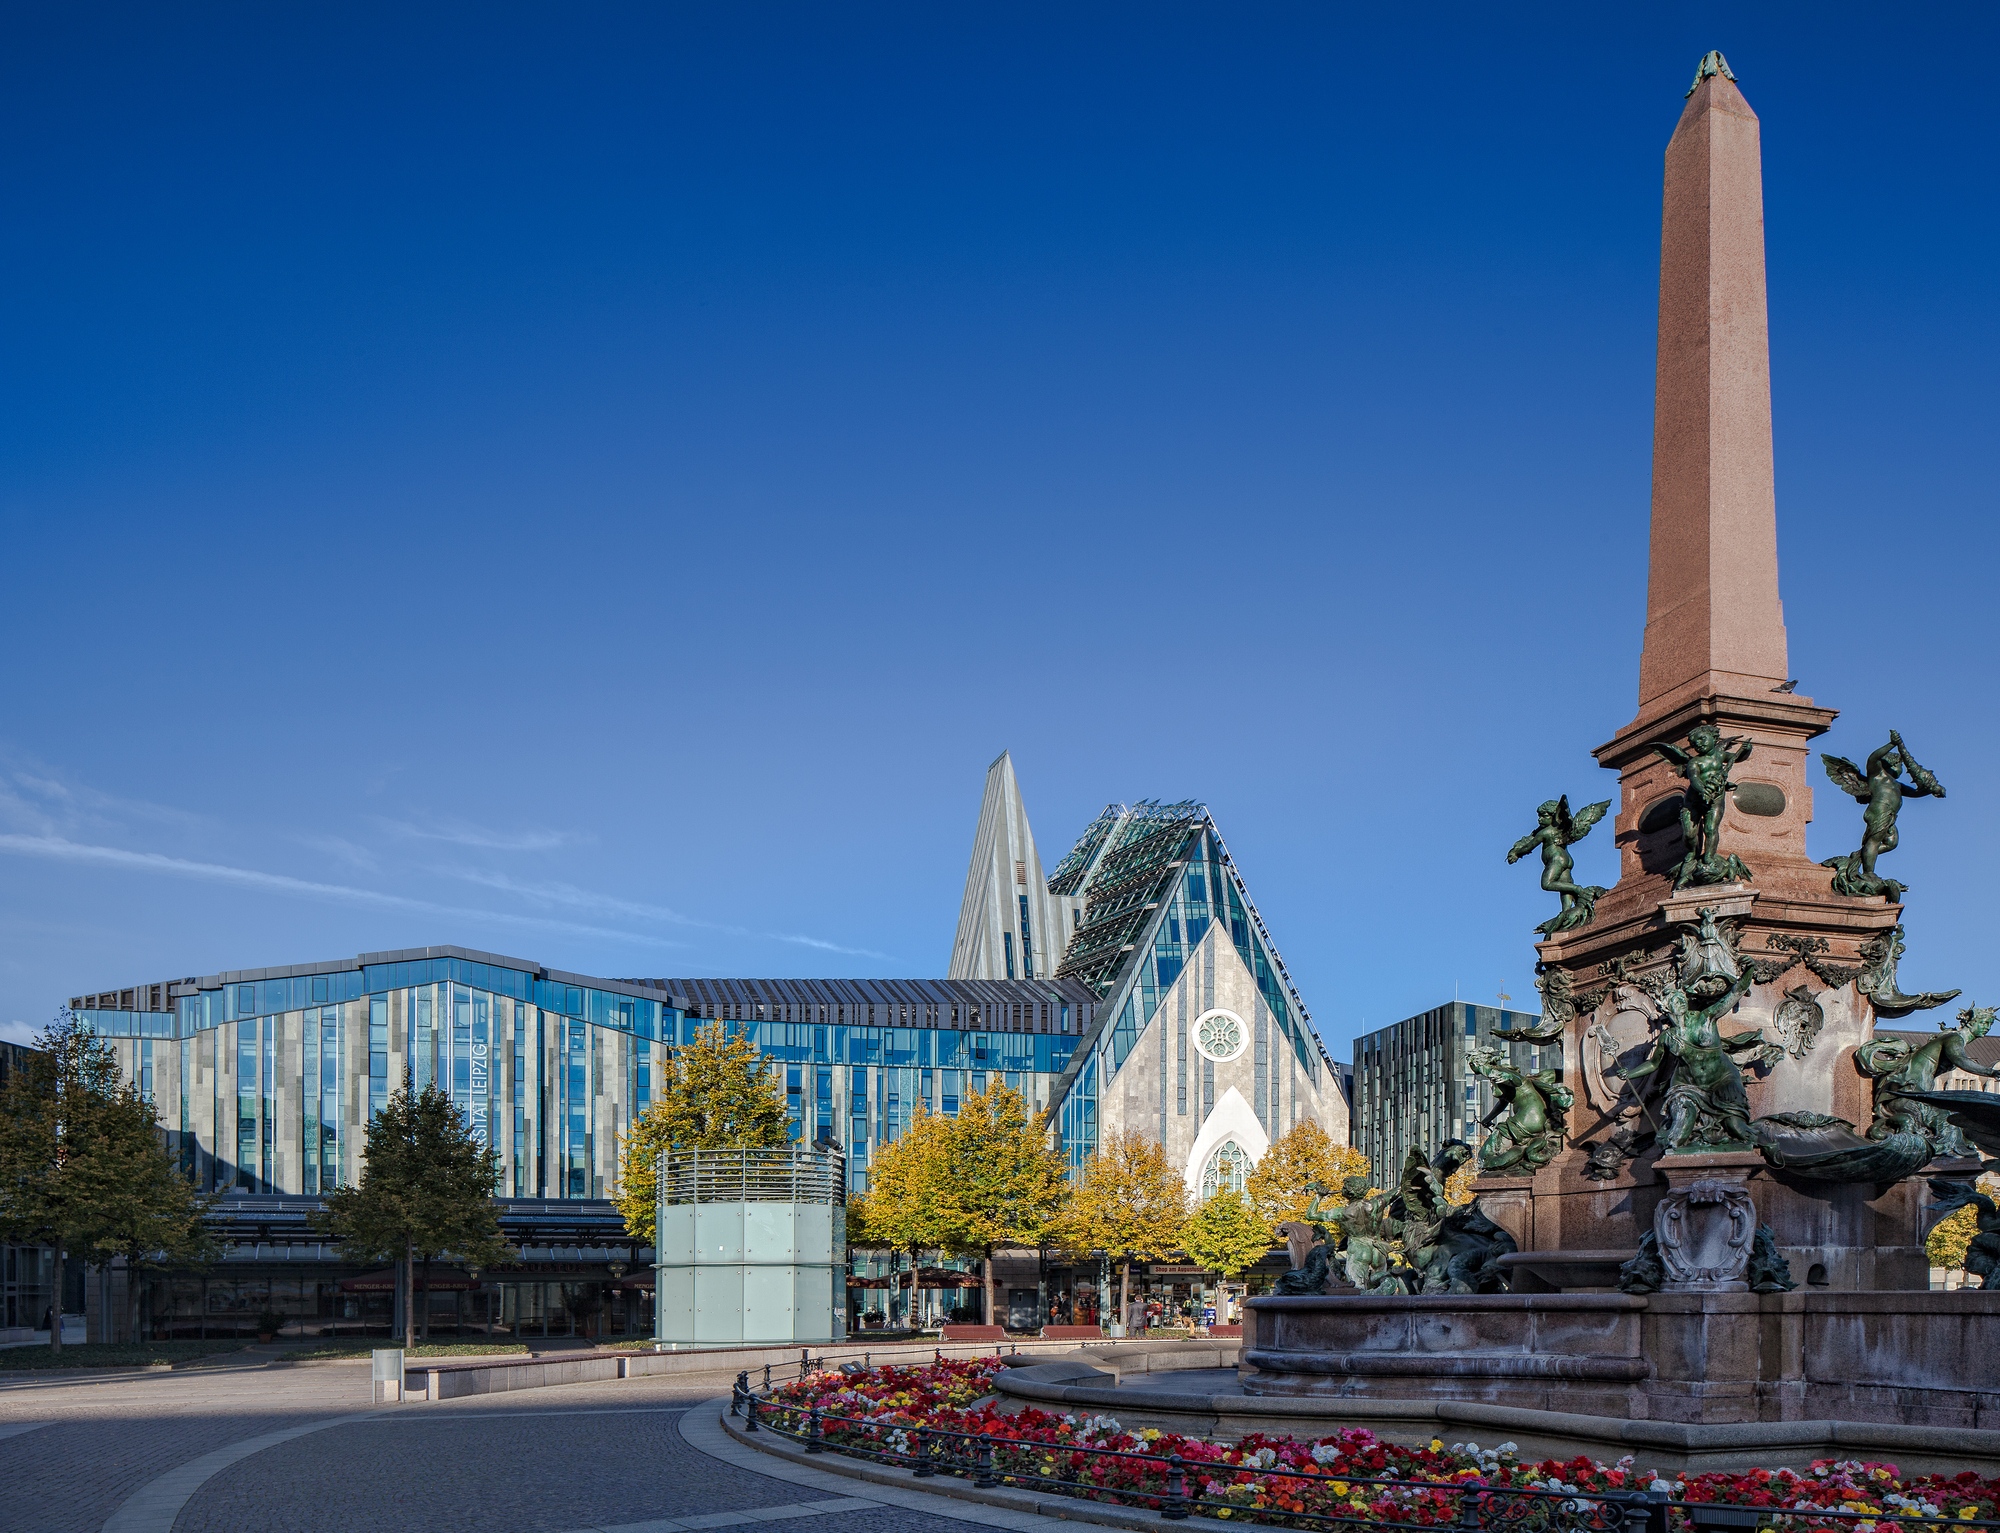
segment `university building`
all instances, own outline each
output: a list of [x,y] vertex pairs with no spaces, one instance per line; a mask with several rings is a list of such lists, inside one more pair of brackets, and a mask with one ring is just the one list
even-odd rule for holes
[[[629,1240],[613,1207],[620,1145],[651,1101],[667,1051],[714,1021],[756,1044],[782,1082],[796,1140],[835,1142],[846,1152],[850,1192],[865,1191],[871,1160],[923,1110],[947,1115],[998,1079],[1048,1114],[1075,1174],[1107,1134],[1130,1129],[1158,1136],[1197,1193],[1237,1185],[1272,1141],[1304,1116],[1347,1138],[1341,1082],[1204,805],[1109,805],[1045,879],[1008,757],[990,770],[948,979],[599,979],[504,955],[443,946],[152,982],[72,997],[71,1010],[113,1046],[122,1068],[155,1103],[176,1155],[203,1190],[221,1195],[217,1224],[231,1254],[211,1275],[161,1280],[150,1295],[154,1334],[232,1333],[268,1305],[312,1330],[386,1326],[389,1283],[315,1238],[307,1221],[326,1192],[358,1181],[368,1121],[404,1079],[448,1090],[475,1134],[498,1153],[502,1224],[524,1263],[491,1275],[446,1274],[432,1311],[453,1321],[537,1333],[633,1334],[646,1330],[653,1253]],[[1046,1273],[1027,1294],[1045,1303]]]

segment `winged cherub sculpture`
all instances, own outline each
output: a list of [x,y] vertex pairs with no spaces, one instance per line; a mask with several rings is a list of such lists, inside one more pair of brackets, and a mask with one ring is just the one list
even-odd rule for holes
[[1738,856],[1719,853],[1719,835],[1728,793],[1737,786],[1729,777],[1731,767],[1751,757],[1752,744],[1745,736],[1724,737],[1714,725],[1702,722],[1689,731],[1685,748],[1662,741],[1652,748],[1675,767],[1687,782],[1680,817],[1686,852],[1676,872],[1673,888],[1750,880],[1752,874]]
[[[1864,835],[1857,853],[1827,859],[1822,865],[1833,868],[1832,891],[1845,896],[1864,897],[1881,894],[1899,903],[1907,887],[1902,882],[1876,875],[1876,858],[1898,846],[1897,820],[1905,797],[1946,797],[1945,790],[1935,776],[1917,762],[1898,733],[1890,730],[1889,742],[1870,754],[1864,771],[1845,758],[1823,753],[1822,760],[1830,781],[1864,805]],[[1901,781],[1906,769],[1912,781]]]
[[1611,806],[1608,800],[1586,806],[1572,815],[1565,795],[1555,801],[1546,801],[1537,809],[1537,829],[1515,842],[1506,859],[1510,865],[1528,855],[1539,845],[1543,861],[1542,888],[1560,895],[1560,913],[1537,926],[1536,930],[1549,935],[1586,926],[1593,919],[1595,901],[1608,892],[1603,886],[1582,886],[1573,881],[1574,860],[1567,848],[1584,838]]

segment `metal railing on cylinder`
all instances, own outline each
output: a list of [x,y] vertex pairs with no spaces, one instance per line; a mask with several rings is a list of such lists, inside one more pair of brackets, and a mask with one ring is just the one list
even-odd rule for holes
[[[1494,1529],[1507,1533],[1801,1533],[1829,1529],[1867,1533],[1942,1533],[1972,1530],[2000,1533],[2000,1520],[1906,1511],[1859,1511],[1672,1501],[1664,1491],[1527,1488],[1347,1475],[1326,1471],[1187,1460],[1177,1453],[1019,1441],[931,1426],[910,1429],[831,1412],[822,1407],[758,1397],[739,1376],[751,1401],[749,1430],[766,1429],[818,1453],[829,1451],[910,1469],[915,1479],[945,1474],[968,1479],[976,1488],[1018,1486],[1153,1509],[1166,1521],[1225,1511],[1230,1519],[1308,1528],[1343,1526],[1430,1533],[1455,1523],[1455,1533]],[[1338,1500],[1364,1503],[1364,1510],[1343,1513],[1249,1505],[1249,1497],[1230,1497],[1229,1488],[1261,1485],[1285,1491],[1294,1503],[1317,1486],[1339,1487]],[[1441,1516],[1440,1500],[1456,1503],[1451,1519]]]

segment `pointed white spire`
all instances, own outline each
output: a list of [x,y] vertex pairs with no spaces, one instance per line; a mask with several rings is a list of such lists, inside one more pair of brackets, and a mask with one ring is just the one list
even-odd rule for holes
[[952,979],[1049,978],[1059,960],[1063,936],[1055,903],[1049,892],[1009,753],[1004,751],[989,767],[948,975]]

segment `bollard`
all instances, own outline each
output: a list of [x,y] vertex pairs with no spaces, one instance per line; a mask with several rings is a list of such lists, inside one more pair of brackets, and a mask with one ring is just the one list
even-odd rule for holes
[[742,1402],[749,1392],[747,1369],[738,1373],[732,1395],[730,1413],[734,1416],[742,1416]]
[[800,1363],[800,1375],[802,1379],[810,1372],[810,1356],[809,1349],[802,1349]]
[[767,1361],[763,1366],[763,1389],[768,1392],[771,1387],[771,1364]]
[[994,1442],[990,1435],[982,1433],[978,1439],[980,1455],[976,1474],[972,1484],[978,1488],[995,1488],[1000,1483],[996,1473]]
[[756,1432],[758,1428],[757,1416],[759,1400],[755,1393],[748,1395],[746,1402],[746,1432]]
[[864,1350],[864,1368],[872,1367],[872,1352]]
[[941,1364],[944,1360],[941,1347],[934,1349],[934,1359],[936,1363]]
[[823,1453],[823,1432],[820,1408],[815,1406],[809,1411],[808,1438],[804,1451],[809,1454]]
[[[1619,1498],[1623,1506],[1622,1533],[1666,1533],[1668,1523],[1667,1519],[1670,1497],[1666,1492],[1636,1491]],[[1730,1523],[1736,1522],[1739,1518],[1729,1518]],[[1691,1518],[1698,1519],[1699,1514],[1691,1514]]]
[[928,1428],[919,1428],[916,1435],[916,1462],[913,1472],[913,1477],[932,1477],[936,1474],[931,1462],[931,1434]]
[[1186,1491],[1186,1478],[1184,1461],[1178,1454],[1169,1459],[1169,1475],[1167,1495],[1162,1504],[1160,1514],[1164,1520],[1183,1520],[1189,1516],[1189,1506]]
[[1461,1494],[1461,1509],[1457,1527],[1460,1533],[1476,1533],[1481,1526],[1479,1506],[1475,1495],[1468,1489]]

